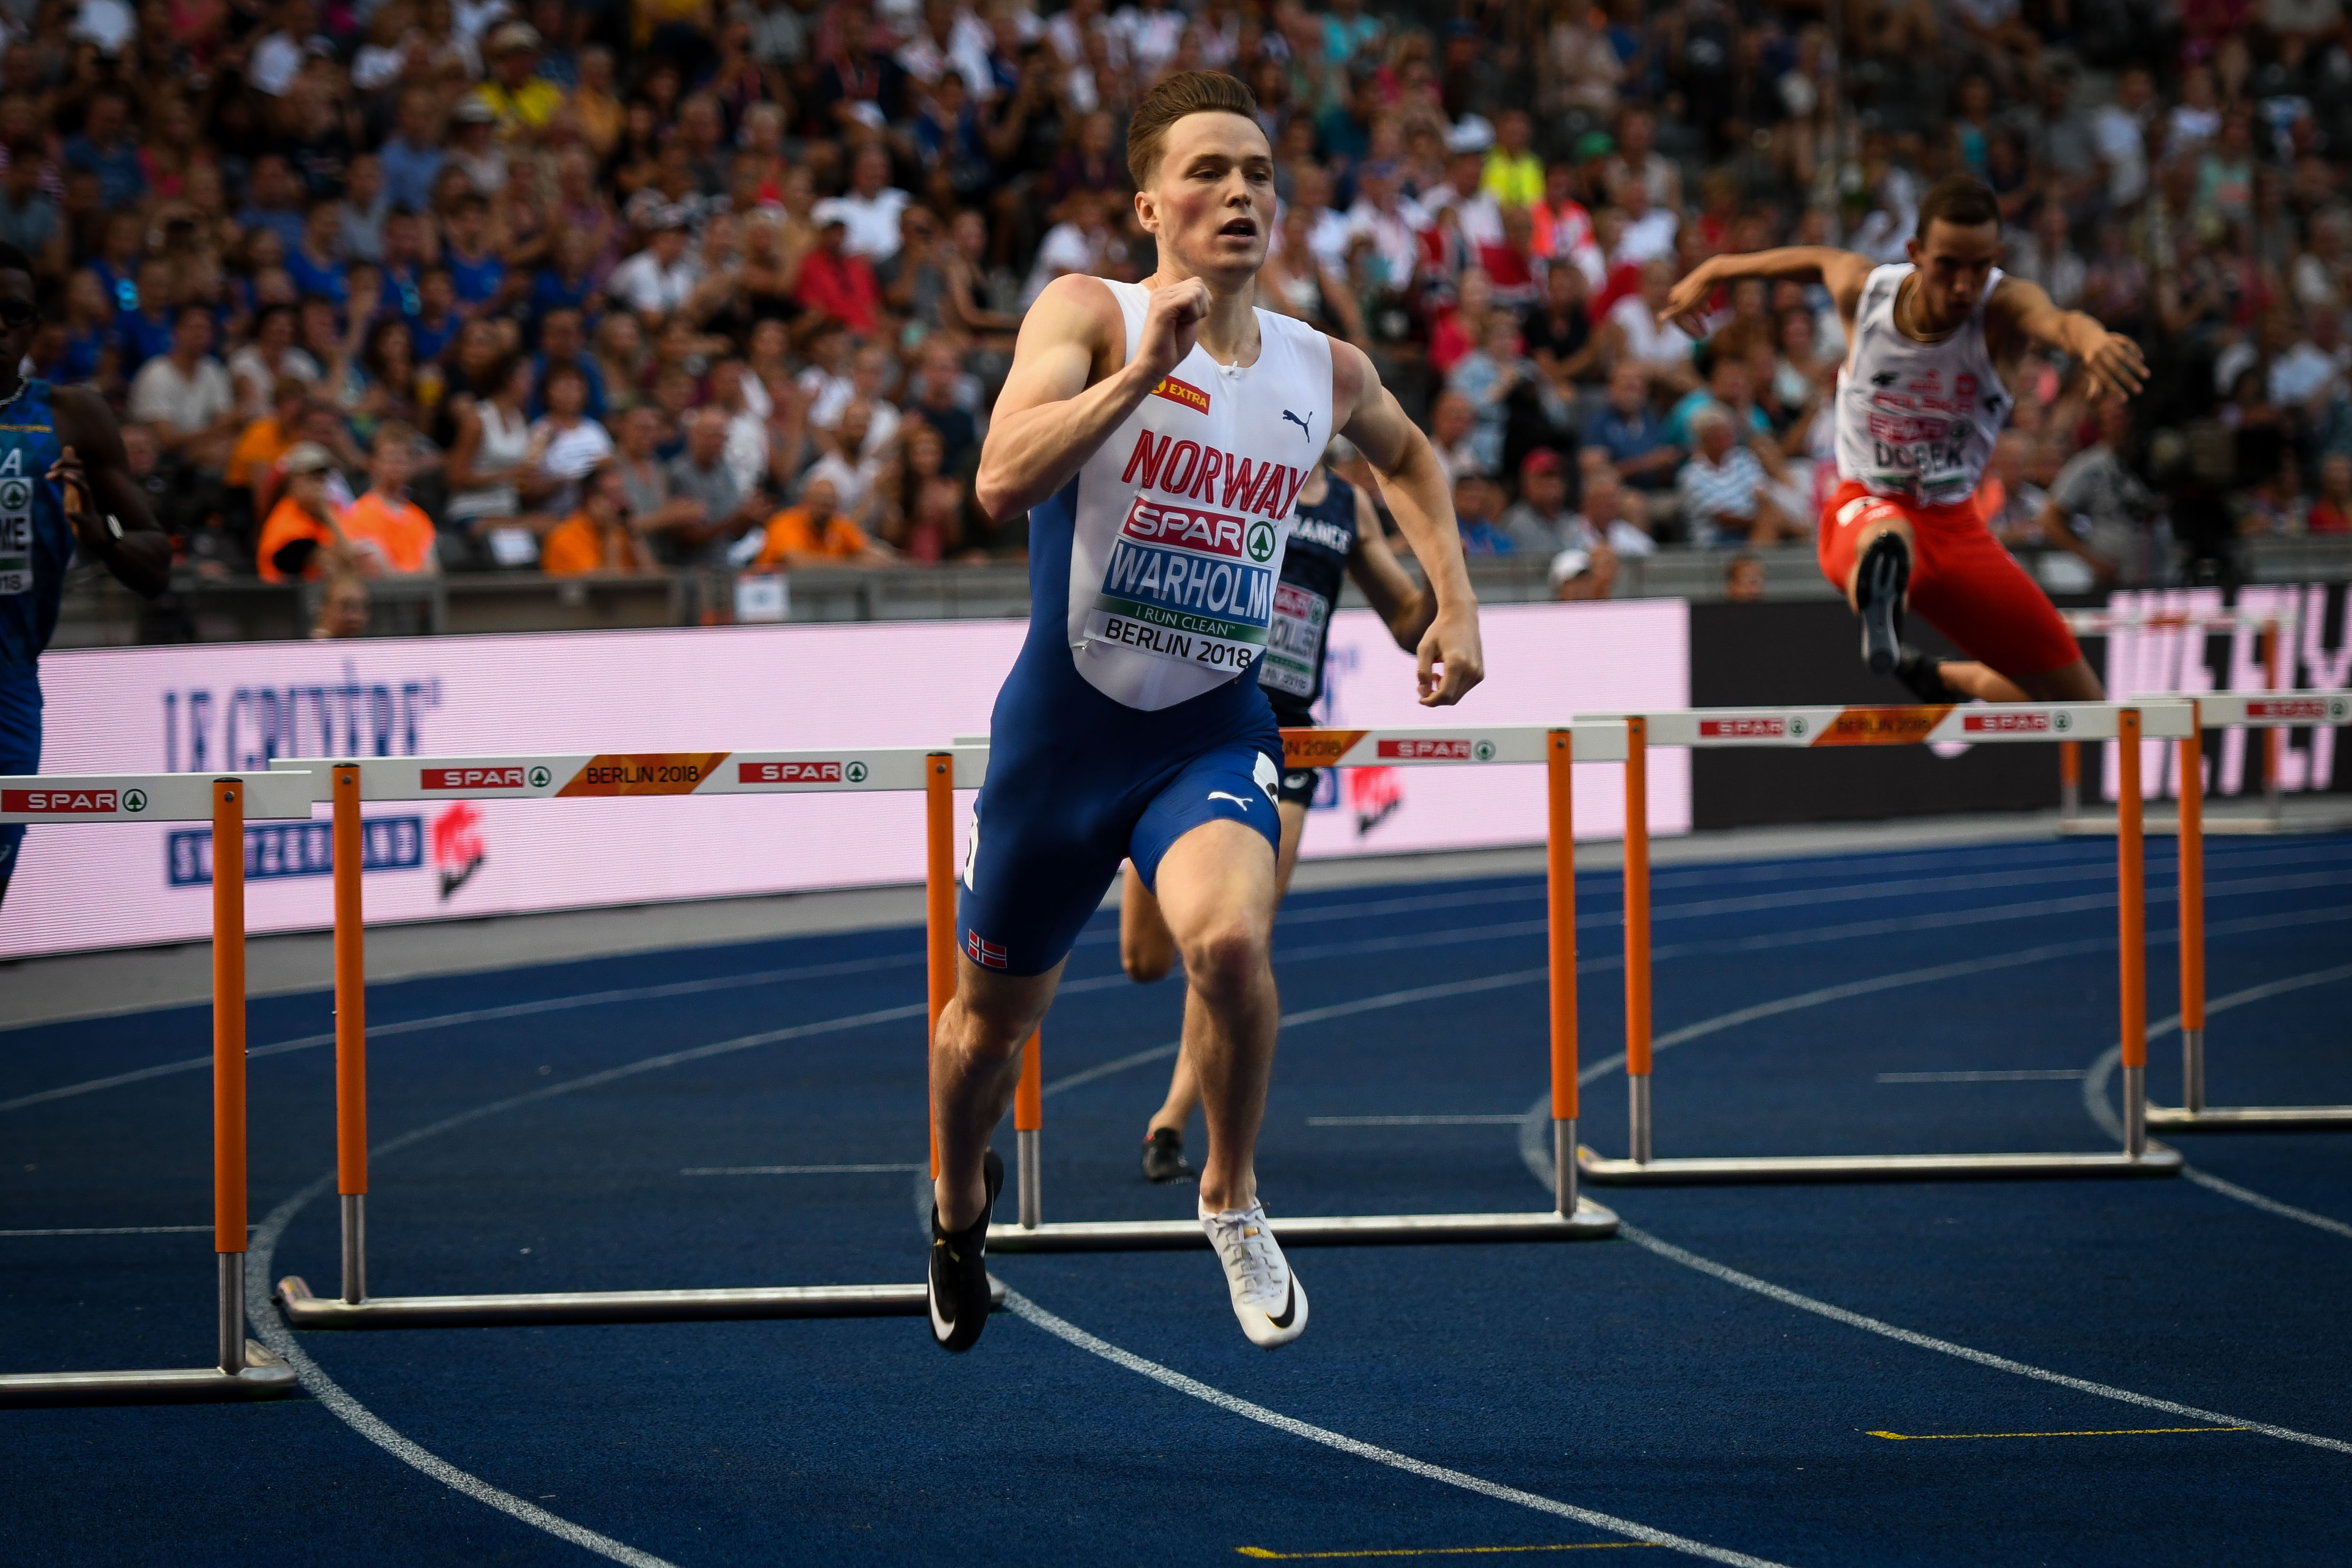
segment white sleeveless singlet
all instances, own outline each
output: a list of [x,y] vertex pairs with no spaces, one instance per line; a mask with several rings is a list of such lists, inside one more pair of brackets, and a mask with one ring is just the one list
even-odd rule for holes
[[1870,273],[1857,305],[1853,342],[1840,372],[1835,405],[1835,451],[1840,479],[1859,481],[1874,494],[1907,496],[1929,506],[1962,501],[1976,490],[2011,404],[1985,343],[1984,319],[1987,306],[2003,274],[1996,268],[1970,319],[1950,336],[1933,343],[1921,343],[1902,334],[1892,320],[1898,287],[1914,268],[1907,263],[1878,267]]
[[[1246,368],[1222,367],[1198,344],[1082,466],[1076,479],[1067,586],[1067,637],[1076,669],[1087,683],[1127,707],[1150,711],[1173,706],[1249,671],[1265,645],[1293,502],[1332,434],[1332,359],[1328,339],[1302,322],[1260,309],[1260,356]],[[1130,361],[1138,350],[1150,291],[1139,285],[1100,279],[1121,305]]]

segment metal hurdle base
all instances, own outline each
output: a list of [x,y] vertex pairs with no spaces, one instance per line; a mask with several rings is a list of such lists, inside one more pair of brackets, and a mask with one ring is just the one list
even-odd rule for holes
[[2148,1126],[2172,1132],[2234,1131],[2352,1131],[2352,1106],[2209,1107],[2199,1110],[2150,1104],[2146,1112]]
[[299,1386],[293,1369],[261,1344],[247,1340],[243,1345],[245,1366],[235,1373],[216,1367],[0,1375],[0,1408],[244,1402],[283,1397],[296,1393]]
[[[538,1293],[377,1298],[352,1302],[315,1295],[301,1278],[289,1275],[277,1287],[276,1300],[290,1324],[299,1330],[324,1330],[550,1325],[902,1316],[925,1316],[928,1311],[925,1285],[835,1286]],[[1002,1307],[1005,1287],[992,1278],[992,1307]]]
[[[1268,1223],[1284,1247],[1412,1245],[1459,1242],[1592,1241],[1614,1238],[1620,1225],[1615,1212],[1580,1197],[1571,1217],[1551,1211],[1515,1214],[1486,1214],[1270,1217]],[[1002,1224],[991,1226],[987,1246],[997,1254],[1206,1248],[1209,1242],[1197,1219],[1158,1221],[1069,1222],[1025,1226]]]
[[2123,1152],[1921,1155],[1854,1155],[1672,1158],[1643,1161],[1605,1158],[1588,1147],[1578,1148],[1577,1163],[1586,1180],[1610,1185],[1725,1184],[1745,1184],[2164,1177],[2179,1174],[2183,1162],[2179,1152],[2152,1142],[2137,1159]]

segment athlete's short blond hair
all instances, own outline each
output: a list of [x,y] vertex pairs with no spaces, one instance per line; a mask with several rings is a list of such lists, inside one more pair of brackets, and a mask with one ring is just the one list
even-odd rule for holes
[[1149,186],[1160,163],[1166,132],[1177,121],[1193,113],[1225,112],[1255,120],[1259,107],[1252,90],[1237,78],[1221,71],[1192,70],[1174,73],[1160,80],[1147,93],[1131,118],[1128,139],[1128,159],[1130,174],[1139,190]]

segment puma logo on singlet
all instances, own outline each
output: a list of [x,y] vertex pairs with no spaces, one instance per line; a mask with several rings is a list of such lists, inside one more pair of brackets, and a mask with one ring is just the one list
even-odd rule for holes
[[1285,420],[1297,425],[1301,429],[1304,437],[1311,441],[1311,431],[1307,418],[1304,419],[1286,408],[1282,412],[1282,416]]
[[1251,801],[1225,791],[1211,791],[1206,797],[1211,800],[1221,798],[1234,802],[1245,811],[1249,808]]

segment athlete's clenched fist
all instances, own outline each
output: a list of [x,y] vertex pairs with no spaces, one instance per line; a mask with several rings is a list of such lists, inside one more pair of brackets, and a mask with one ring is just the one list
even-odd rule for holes
[[1150,296],[1137,358],[1156,375],[1163,375],[1174,369],[1192,351],[1200,326],[1210,310],[1211,297],[1206,282],[1196,277],[1159,289]]

